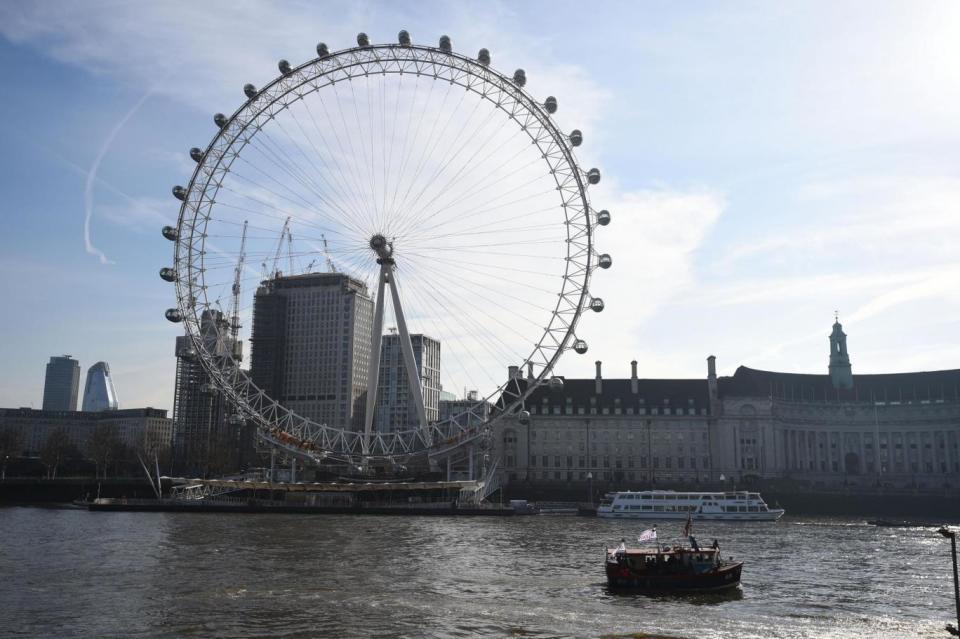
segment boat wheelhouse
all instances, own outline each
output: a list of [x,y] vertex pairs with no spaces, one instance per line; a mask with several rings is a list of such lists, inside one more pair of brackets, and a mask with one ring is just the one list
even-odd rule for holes
[[685,519],[689,516],[695,520],[768,521],[776,521],[785,513],[784,508],[770,508],[758,493],[745,491],[721,492],[628,491],[607,493],[597,509],[597,517],[643,519]]

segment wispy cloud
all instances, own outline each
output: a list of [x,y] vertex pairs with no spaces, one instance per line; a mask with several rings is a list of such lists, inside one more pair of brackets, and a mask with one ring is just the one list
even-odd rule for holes
[[84,199],[85,212],[84,227],[84,242],[87,253],[97,256],[102,264],[113,264],[102,251],[94,246],[91,240],[91,233],[90,228],[94,210],[94,190],[100,165],[117,136],[129,120],[134,116],[153,93],[152,89],[147,91],[119,121],[113,127],[104,140],[95,159],[88,172],[85,184]]

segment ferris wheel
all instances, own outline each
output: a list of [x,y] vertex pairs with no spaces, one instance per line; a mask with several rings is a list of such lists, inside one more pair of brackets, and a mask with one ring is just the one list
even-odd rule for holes
[[[297,67],[281,59],[278,77],[261,88],[244,86],[245,102],[231,115],[215,114],[216,133],[205,149],[190,149],[196,167],[187,185],[172,188],[181,205],[177,227],[165,227],[162,235],[175,243],[173,266],[161,269],[161,278],[176,283],[177,307],[166,310],[167,319],[184,324],[196,357],[242,418],[253,422],[267,442],[316,461],[404,460],[488,434],[491,420],[522,409],[523,401],[539,383],[561,384],[552,374],[559,357],[568,350],[586,354],[589,345],[576,331],[583,311],[603,311],[604,301],[589,294],[592,271],[611,267],[612,258],[595,250],[594,228],[610,223],[610,213],[591,209],[587,189],[601,180],[598,169],[581,170],[573,154],[584,138],[578,129],[564,134],[550,117],[559,110],[556,97],[538,101],[525,91],[526,75],[520,68],[509,77],[493,69],[486,48],[473,58],[455,52],[447,35],[435,47],[416,45],[403,30],[395,44],[372,44],[366,34],[358,34],[356,47],[334,52],[321,42],[315,58]],[[268,393],[245,366],[242,344],[255,335],[254,298],[278,281],[319,273],[340,274],[373,311],[359,321],[370,341],[352,339],[328,351],[286,352],[288,374],[333,395],[342,383],[316,375],[310,367],[322,358],[363,359],[367,386],[355,399],[354,420],[320,420],[301,407],[305,389]],[[384,331],[400,346],[396,362],[409,379],[412,423],[402,428],[378,429],[378,384]],[[443,418],[425,413],[426,378],[415,360],[411,336],[426,336],[440,344],[439,378],[444,389],[469,396],[458,413]],[[323,330],[323,322],[339,321],[340,308],[318,298],[299,302],[323,321],[311,328],[290,324],[287,331]]]

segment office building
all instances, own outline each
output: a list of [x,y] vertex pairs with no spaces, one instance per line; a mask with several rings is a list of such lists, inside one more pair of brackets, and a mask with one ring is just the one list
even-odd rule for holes
[[118,410],[119,404],[108,364],[101,361],[90,367],[87,374],[82,405],[82,410],[86,412],[96,412],[108,410]]
[[325,423],[338,428],[361,430],[363,426],[364,404],[367,390],[373,310],[373,303],[363,282],[341,273],[313,273],[265,280],[255,293],[251,342],[251,375],[254,383],[272,398],[291,410],[318,423]]
[[[400,335],[393,331],[383,336],[381,346],[380,367],[374,427],[379,433],[410,429],[419,427],[417,410],[414,406],[402,352]],[[427,423],[436,422],[439,418],[441,345],[439,341],[421,334],[412,334],[410,338],[424,401]]]
[[[189,337],[181,336],[176,338],[175,351],[177,362],[173,413],[174,435],[174,466],[177,472],[191,475],[206,475],[234,471],[252,464],[254,459],[255,434],[252,427],[241,419],[228,400],[212,381],[203,366]],[[242,358],[242,343],[231,341],[229,321],[220,311],[208,310],[201,315],[200,334],[210,354],[227,362],[229,356],[238,363]]]
[[76,411],[77,406],[80,375],[79,363],[68,354],[61,357],[51,357],[46,367],[46,372],[42,406],[44,410]]

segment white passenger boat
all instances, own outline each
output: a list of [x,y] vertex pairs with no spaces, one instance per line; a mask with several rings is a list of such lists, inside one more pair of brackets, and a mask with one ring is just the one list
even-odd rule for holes
[[597,508],[597,516],[611,518],[660,519],[685,519],[689,516],[695,520],[768,521],[777,521],[786,512],[781,508],[770,508],[757,492],[680,492],[659,491],[627,491],[608,493]]

